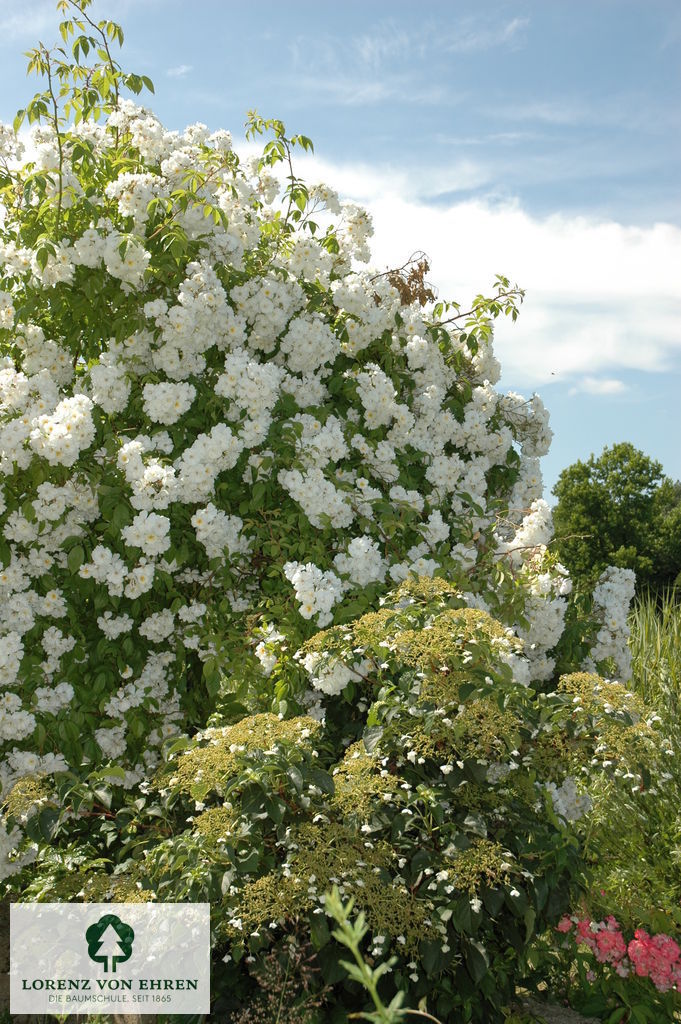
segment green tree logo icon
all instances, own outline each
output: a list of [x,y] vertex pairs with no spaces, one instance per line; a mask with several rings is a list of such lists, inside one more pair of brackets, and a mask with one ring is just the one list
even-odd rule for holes
[[113,914],[106,914],[87,929],[85,936],[88,946],[88,955],[94,962],[103,963],[105,972],[115,973],[117,963],[126,961],[131,957],[134,934],[132,927]]

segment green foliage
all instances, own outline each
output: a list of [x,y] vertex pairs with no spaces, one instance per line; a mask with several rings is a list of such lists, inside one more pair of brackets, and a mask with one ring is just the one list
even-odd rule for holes
[[[282,960],[287,942],[311,946],[309,998],[317,1005],[366,1013],[364,983],[375,985],[374,1013],[402,1011],[402,1001],[443,1020],[502,1021],[533,940],[572,906],[583,888],[583,857],[573,830],[555,812],[543,784],[588,769],[595,787],[625,769],[658,740],[653,728],[636,721],[640,706],[623,687],[583,673],[565,677],[558,688],[540,694],[516,683],[500,656],[518,645],[502,625],[483,611],[457,607],[461,596],[453,584],[427,578],[405,582],[385,599],[380,610],[314,635],[298,657],[314,654],[322,664],[353,663],[360,654],[366,669],[350,702],[345,691],[324,697],[325,720],[257,714],[167,745],[166,763],[145,795],[111,786],[103,772],[61,782],[50,821],[35,821],[36,838],[46,828],[52,842],[12,885],[22,899],[109,899],[210,900],[217,956],[227,960],[215,977],[217,1011],[259,1005],[258,971]],[[324,895],[334,888],[363,915],[351,928],[362,963],[340,962],[347,934],[328,931]],[[296,704],[297,659],[291,655],[281,668],[282,678],[292,675],[290,705]]]
[[277,776],[278,764],[284,776],[293,780],[296,762],[310,759],[315,735],[320,731],[319,723],[310,718],[298,717],[283,722],[274,714],[264,713],[246,718],[231,726],[206,730],[203,734],[204,745],[196,746],[181,754],[170,778],[166,770],[157,780],[158,787],[167,785],[180,792],[188,793],[197,800],[201,800],[211,791],[225,797],[230,791],[232,780],[242,775],[245,767],[258,765],[272,777],[272,788],[279,784]]
[[681,690],[681,603],[673,593],[668,593],[661,599],[656,599],[649,594],[641,596],[634,605],[630,617],[631,634],[629,644],[632,654],[633,676],[637,692],[650,704],[669,708],[670,713],[675,713]]
[[[640,926],[651,934],[664,933],[681,940],[681,834],[678,810],[681,799],[681,739],[679,641],[680,609],[670,593],[661,603],[648,594],[638,600],[630,616],[633,665],[632,693],[615,684],[586,685],[587,676],[573,676],[563,682],[579,701],[584,728],[589,729],[595,694],[616,714],[623,712],[631,724],[608,740],[608,727],[603,731],[597,757],[608,760],[627,738],[628,753],[619,770],[592,775],[590,789],[594,807],[582,827],[583,850],[590,867],[590,886],[574,909],[581,915],[599,921],[613,915],[629,937]],[[573,941],[552,930],[539,937],[528,954],[528,986],[534,989],[540,980],[554,997],[565,999],[576,1009],[605,1021],[650,1024],[681,1019],[678,993],[659,993],[648,979],[622,979],[611,969],[597,964],[587,947],[575,949]]]
[[672,585],[681,571],[681,487],[663,476],[662,466],[629,443],[621,443],[604,449],[598,458],[592,455],[586,462],[577,461],[561,473],[553,492],[558,500],[553,512],[556,535],[554,546],[575,579],[585,586],[591,587],[608,564],[636,571],[639,588],[652,587],[659,589]]
[[594,806],[587,836],[587,850],[594,866],[593,915],[613,914],[630,930],[640,926],[681,937],[681,829],[678,810],[681,800],[681,631],[681,609],[670,595],[661,605],[647,595],[636,603],[630,617],[633,684],[640,710],[654,726],[658,742],[640,749],[639,766],[622,777],[601,778],[593,788]]
[[363,956],[360,947],[369,930],[364,915],[361,911],[355,920],[350,919],[355,902],[351,899],[345,906],[340,897],[338,889],[335,885],[332,890],[326,894],[324,904],[325,912],[335,920],[338,927],[332,932],[333,938],[352,952],[355,963],[339,960],[340,965],[345,968],[350,978],[356,981],[368,992],[375,1006],[375,1012],[363,1012],[358,1016],[374,1024],[398,1024],[405,1020],[407,1011],[403,1010],[404,992],[397,992],[388,1007],[384,1005],[378,992],[378,982],[396,964],[396,958],[382,961],[377,968],[370,967]]

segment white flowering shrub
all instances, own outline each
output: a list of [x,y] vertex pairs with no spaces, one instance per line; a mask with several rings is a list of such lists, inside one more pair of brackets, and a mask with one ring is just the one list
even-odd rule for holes
[[[130,800],[147,794],[168,740],[177,751],[198,728],[231,728],[246,715],[322,724],[330,699],[356,723],[354,738],[329,726],[326,742],[341,745],[362,736],[371,699],[358,696],[376,668],[376,656],[336,659],[304,645],[322,627],[343,628],[374,609],[390,589],[416,576],[447,579],[470,611],[489,613],[505,632],[495,651],[503,677],[530,694],[550,688],[557,669],[577,668],[593,646],[591,668],[607,657],[624,667],[622,614],[607,616],[611,592],[604,583],[595,600],[605,617],[601,631],[574,610],[567,573],[550,552],[552,526],[538,462],[552,438],[542,401],[496,390],[500,370],[492,349],[492,320],[502,313],[515,317],[523,293],[498,277],[492,297],[476,296],[471,309],[433,300],[421,273],[369,269],[370,216],[325,185],[308,186],[295,174],[292,153],[312,146],[305,136],[288,137],[281,122],[249,115],[248,137],[270,136],[260,157],[241,160],[228,133],[196,124],[181,132],[166,130],[152,112],[123,96],[152,86],[146,77],[124,73],[110,55],[121,29],[89,18],[90,0],[61,0],[63,47],[31,51],[29,69],[41,73],[46,86],[0,135],[0,730],[4,798],[36,779],[57,786],[73,823],[81,811],[117,822],[114,802],[130,828]],[[48,873],[61,866],[49,796],[35,799],[36,814],[11,815],[1,839],[1,873],[9,876],[35,857]],[[572,821],[588,804],[569,781],[546,777],[557,813]],[[125,861],[130,849],[109,824],[108,849]],[[96,857],[92,836],[83,863]]]
[[[5,786],[49,751],[71,766],[110,759],[125,767],[130,785],[156,764],[160,744],[190,723],[201,724],[221,688],[234,689],[230,675],[257,680],[257,658],[271,624],[297,644],[314,629],[361,612],[392,584],[412,573],[466,575],[483,604],[494,548],[510,569],[520,569],[551,534],[535,458],[548,448],[550,433],[541,401],[494,391],[499,368],[492,354],[489,321],[501,308],[514,313],[518,294],[501,281],[495,300],[477,299],[471,315],[406,302],[389,276],[359,269],[368,255],[369,217],[324,186],[309,189],[293,175],[282,196],[273,169],[307,138],[286,138],[282,124],[251,117],[249,133],[274,132],[260,159],[240,162],[228,135],[195,124],[182,133],[166,131],[152,113],[119,96],[119,89],[150,84],[107,63],[98,68],[100,95],[82,91],[89,15],[83,4],[80,21],[64,21],[65,40],[75,40],[75,65],[60,51],[35,50],[30,65],[48,77],[48,86],[2,134],[2,344],[0,445],[2,558],[0,622]],[[550,651],[560,635],[563,578],[547,569],[529,608],[530,679],[550,675]],[[510,508],[517,528],[494,535],[498,510]],[[31,125],[28,136],[16,132],[26,117]],[[274,684],[262,699],[282,698]]]
[[595,669],[597,663],[611,659],[618,678],[624,681],[630,680],[632,675],[632,656],[627,644],[630,633],[627,619],[630,606],[635,590],[635,574],[633,570],[610,566],[601,575],[593,592],[593,614],[600,627],[597,632],[594,645],[584,663],[584,667],[590,671]]

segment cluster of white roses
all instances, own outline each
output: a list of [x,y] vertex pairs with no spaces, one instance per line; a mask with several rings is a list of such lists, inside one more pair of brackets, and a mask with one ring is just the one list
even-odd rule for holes
[[168,425],[174,424],[191,406],[196,394],[196,389],[192,384],[164,382],[159,384],[146,384],[143,389],[144,403],[144,411],[150,420]]
[[[192,657],[202,662],[216,654],[207,623],[211,598],[225,573],[222,591],[234,613],[261,611],[259,581],[275,577],[304,637],[307,619],[327,626],[343,601],[367,588],[440,571],[467,579],[491,549],[525,579],[529,628],[516,627],[528,657],[512,662],[521,681],[548,679],[553,667],[550,653],[562,634],[567,588],[564,574],[535,559],[551,537],[537,459],[551,443],[548,416],[540,400],[495,391],[500,371],[489,340],[472,349],[454,326],[431,331],[432,314],[415,302],[405,305],[388,279],[357,266],[368,258],[369,216],[322,185],[310,191],[311,210],[321,205],[341,216],[330,245],[304,231],[273,242],[277,181],[259,164],[238,165],[229,134],[195,126],[169,133],[150,112],[124,99],[106,123],[83,122],[70,137],[86,139],[90,160],[72,162],[68,142],[60,169],[55,136],[49,127],[34,128],[31,149],[54,190],[59,175],[69,197],[62,204],[62,235],[43,259],[26,243],[21,208],[0,210],[0,343],[0,529],[5,547],[0,572],[0,736],[30,748],[34,729],[55,716],[95,715],[99,726],[82,740],[96,743],[102,755],[142,773],[156,764],[158,745],[182,726],[178,691]],[[64,315],[74,286],[100,297],[111,318],[97,323]],[[80,178],[124,147],[126,168],[94,197]],[[268,509],[296,513],[296,537],[276,537],[270,519],[253,510],[257,489],[267,488]],[[361,669],[308,667],[317,690],[337,694]],[[162,200],[187,248],[171,265],[153,200]],[[599,644],[611,655],[624,635],[605,588],[601,600],[611,609]],[[0,159],[15,165],[22,146],[10,128],[1,127]],[[203,170],[191,202],[173,204],[189,170]],[[273,669],[271,644],[266,639],[255,649],[265,674]],[[11,779],[31,768],[9,755],[1,777]],[[261,552],[263,541],[283,552],[278,564]],[[29,171],[16,165],[17,192]],[[460,414],[451,398],[469,395]],[[479,585],[470,603],[486,604]],[[504,526],[495,528],[501,508],[508,510]]]
[[294,561],[284,564],[284,574],[294,587],[296,599],[299,603],[299,613],[305,619],[310,619],[316,615],[318,625],[325,626],[332,621],[332,609],[342,596],[343,589],[341,581],[337,575],[331,571],[323,572],[313,563],[300,564]]
[[313,653],[305,656],[302,661],[303,666],[311,679],[314,689],[328,696],[337,696],[345,689],[350,681],[360,679],[367,666],[364,662],[352,667],[348,666],[338,659],[325,662],[319,654]]
[[66,398],[58,403],[51,414],[42,415],[33,420],[30,435],[30,443],[34,451],[52,466],[73,466],[82,451],[90,446],[95,436],[95,430],[92,418],[92,401],[84,395],[77,395],[71,398]]
[[229,516],[210,503],[204,508],[198,509],[190,521],[196,532],[196,539],[204,548],[209,559],[217,558],[223,560],[225,556],[232,558],[237,555],[245,555],[249,548],[249,540],[242,535],[243,521],[237,516]]
[[593,594],[595,616],[602,624],[596,638],[596,642],[583,666],[588,671],[595,671],[597,662],[610,658],[614,661],[619,679],[627,682],[632,676],[632,657],[627,642],[630,632],[627,620],[628,612],[635,589],[635,574],[633,570],[610,566],[601,574]]
[[20,857],[13,856],[23,842],[23,831],[16,825],[9,833],[4,823],[0,823],[0,881],[15,873],[34,858],[38,847],[23,853]]
[[588,794],[578,790],[575,779],[568,775],[559,787],[554,783],[548,783],[545,787],[550,793],[555,812],[569,822],[578,821],[588,813],[592,806],[592,802]]

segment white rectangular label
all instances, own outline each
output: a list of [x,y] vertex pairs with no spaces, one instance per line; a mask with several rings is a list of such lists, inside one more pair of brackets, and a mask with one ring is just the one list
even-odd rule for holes
[[10,905],[10,1013],[15,1014],[88,1014],[97,1013],[190,1014],[210,1012],[210,905],[206,903],[85,903],[36,903]]

